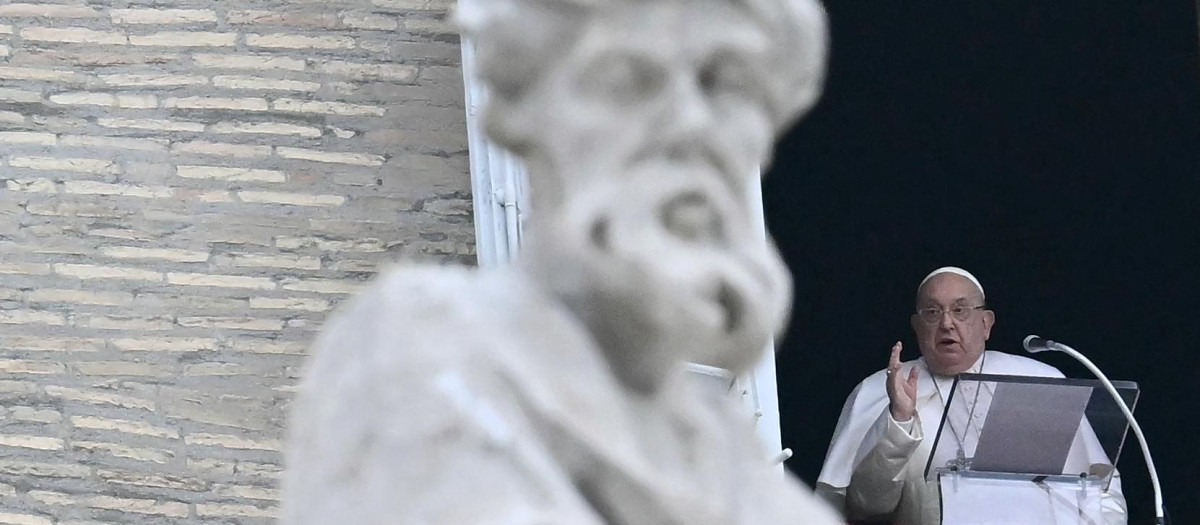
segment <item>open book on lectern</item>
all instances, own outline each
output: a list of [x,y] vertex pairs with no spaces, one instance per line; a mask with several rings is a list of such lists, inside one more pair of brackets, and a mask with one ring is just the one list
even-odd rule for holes
[[[1129,426],[1116,402],[1099,381],[1093,380],[982,374],[961,374],[954,381],[945,401],[946,406],[926,469],[926,478],[933,481],[942,472],[966,472],[1031,479],[1043,476],[1069,476],[1102,479],[1107,485],[1122,449]],[[1128,406],[1135,407],[1139,392],[1136,382],[1116,381],[1114,385]]]

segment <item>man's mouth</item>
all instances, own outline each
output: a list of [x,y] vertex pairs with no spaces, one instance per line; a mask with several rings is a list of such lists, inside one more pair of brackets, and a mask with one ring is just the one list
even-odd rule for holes
[[958,341],[952,338],[948,337],[942,337],[937,340],[937,345],[942,346],[947,346],[951,345],[958,344]]

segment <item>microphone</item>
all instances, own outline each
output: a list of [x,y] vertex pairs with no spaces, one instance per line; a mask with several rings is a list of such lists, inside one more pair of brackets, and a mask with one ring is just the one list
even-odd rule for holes
[[1037,353],[1052,350],[1054,350],[1054,342],[1044,338],[1034,335],[1029,335],[1024,339],[1023,346],[1030,353]]
[[1158,475],[1142,430],[1128,407],[1106,375],[1101,372],[1097,366],[1079,352],[1065,344],[1059,343],[1034,335],[1030,335],[1025,338],[1023,345],[1029,353],[1037,353],[1051,350],[1066,353],[1084,365],[1098,378],[1115,401],[1129,423],[1140,445],[1151,480],[1155,498],[1156,524],[1160,525],[1165,523],[1163,500]]

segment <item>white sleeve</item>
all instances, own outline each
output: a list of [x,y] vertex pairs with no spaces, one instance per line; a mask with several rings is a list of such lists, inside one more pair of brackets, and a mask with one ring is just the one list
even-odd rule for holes
[[924,438],[918,415],[914,415],[913,419],[902,423],[895,421],[889,410],[885,409],[870,430],[864,440],[865,453],[852,474],[850,484],[846,490],[846,513],[851,519],[873,518],[890,516],[895,510],[902,494],[904,482],[903,477],[906,465]]

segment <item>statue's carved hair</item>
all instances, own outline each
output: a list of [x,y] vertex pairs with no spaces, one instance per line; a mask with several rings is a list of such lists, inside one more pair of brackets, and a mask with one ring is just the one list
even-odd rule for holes
[[770,72],[769,78],[762,79],[769,97],[770,114],[777,117],[776,126],[782,130],[813,105],[821,89],[828,46],[825,13],[816,0],[460,0],[458,19],[464,31],[477,45],[480,77],[491,87],[494,96],[508,102],[519,102],[527,85],[541,73],[544,67],[569,51],[580,33],[579,28],[594,14],[606,9],[636,7],[637,3],[674,2],[692,4],[700,7],[709,2],[723,2],[743,11],[763,28],[771,39],[773,52],[765,69]]

